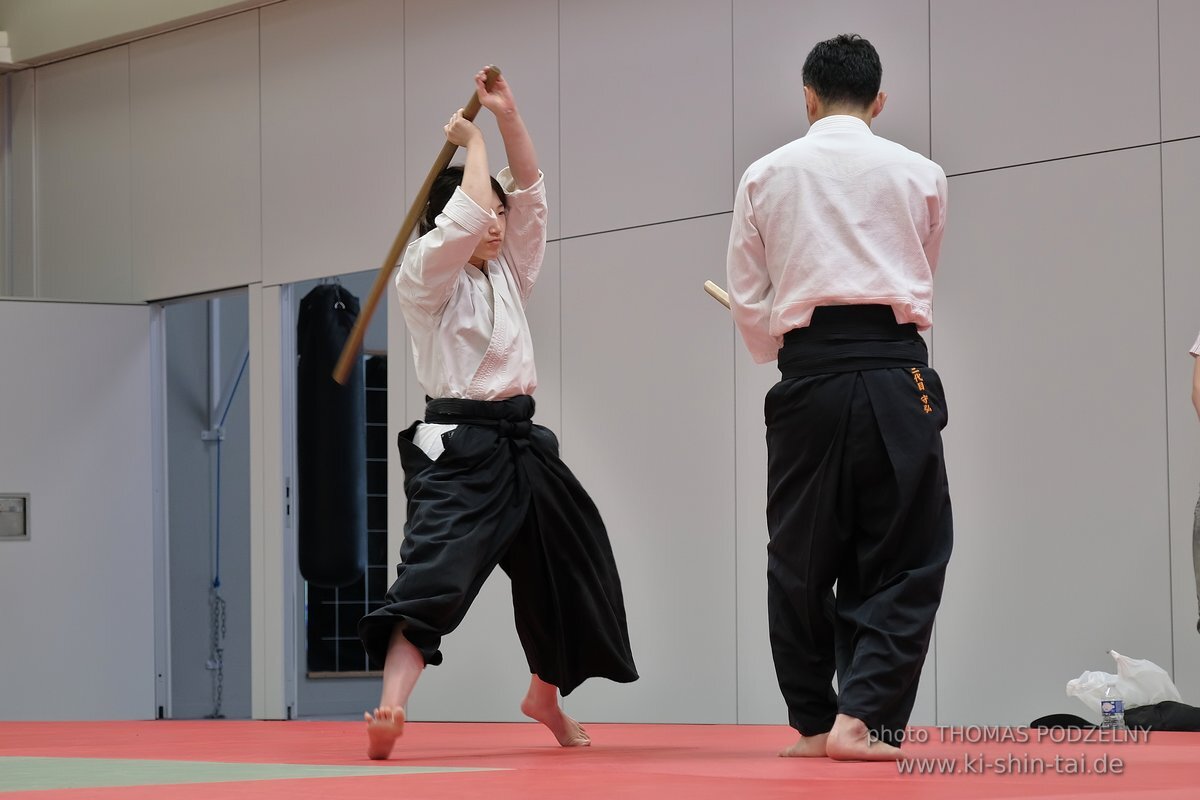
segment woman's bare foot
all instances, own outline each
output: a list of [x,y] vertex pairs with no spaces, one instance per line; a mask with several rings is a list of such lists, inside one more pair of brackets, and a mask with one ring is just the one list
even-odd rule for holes
[[578,747],[589,746],[591,742],[589,736],[580,724],[561,710],[556,703],[550,706],[534,704],[527,697],[521,704],[522,713],[546,726],[554,735],[560,745],[564,747]]
[[791,757],[812,758],[825,757],[827,753],[826,743],[830,733],[823,733],[810,736],[802,736],[795,744],[779,753],[780,757]]
[[402,734],[406,717],[403,708],[382,707],[375,709],[374,714],[364,712],[364,719],[367,723],[368,741],[367,755],[370,759],[383,760],[389,758],[395,742]]
[[542,681],[535,674],[531,680],[529,691],[520,706],[522,713],[546,726],[554,735],[560,745],[564,747],[585,747],[591,744],[590,737],[579,723],[564,713],[558,703],[557,688]]
[[826,743],[826,752],[830,759],[841,761],[896,761],[903,760],[904,756],[899,748],[883,742],[873,740],[865,723],[857,718],[839,713]]

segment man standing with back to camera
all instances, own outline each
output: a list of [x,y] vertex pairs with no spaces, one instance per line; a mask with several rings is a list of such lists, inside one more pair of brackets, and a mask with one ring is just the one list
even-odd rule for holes
[[765,405],[768,455],[768,603],[771,644],[779,684],[800,739],[780,755],[848,760],[897,760],[917,691],[952,547],[951,509],[941,438],[947,415],[940,379],[928,365],[927,349],[918,332],[932,325],[932,287],[946,216],[947,183],[944,171],[929,159],[872,133],[870,126],[888,99],[880,90],[882,68],[875,47],[858,35],[842,35],[815,45],[803,65],[802,80],[810,131],[750,165],[736,195],[727,264],[730,298],[735,321],[756,364],[777,360],[782,378],[767,394]]

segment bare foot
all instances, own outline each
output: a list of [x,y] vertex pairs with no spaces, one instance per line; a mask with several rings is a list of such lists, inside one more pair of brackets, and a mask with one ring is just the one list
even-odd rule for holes
[[789,757],[812,758],[825,757],[827,753],[826,743],[829,736],[828,732],[809,736],[801,736],[795,744],[779,753],[780,757]]
[[370,759],[379,760],[384,760],[389,758],[395,742],[402,734],[406,718],[403,708],[380,707],[375,709],[374,714],[364,712],[364,719],[367,723],[368,741],[367,755]]
[[560,745],[564,747],[585,747],[591,744],[589,736],[580,724],[561,710],[556,699],[551,698],[549,702],[542,698],[534,698],[531,693],[521,702],[521,711],[527,716],[545,725],[554,735]]
[[904,756],[899,748],[883,742],[873,740],[865,723],[857,718],[839,713],[826,743],[826,752],[830,759],[841,761],[903,761]]

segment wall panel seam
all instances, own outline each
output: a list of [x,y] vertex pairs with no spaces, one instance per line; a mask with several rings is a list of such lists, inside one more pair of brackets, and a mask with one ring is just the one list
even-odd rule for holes
[[3,237],[3,250],[0,256],[4,259],[0,269],[0,296],[6,297],[14,293],[14,279],[12,234],[14,229],[12,222],[12,131],[13,127],[12,104],[13,80],[11,76],[4,76],[3,107],[2,113],[3,128],[0,132],[0,148],[2,148],[0,167],[0,189],[3,193],[3,218],[0,222],[0,233]]
[[561,242],[627,231],[647,228],[676,223],[703,219],[732,214],[732,209],[685,217],[656,221],[604,230],[575,234],[548,239],[547,243]]
[[1100,155],[1123,152],[1156,147],[1161,147],[1163,144],[1194,139],[1200,139],[1200,135],[1189,137],[1184,137],[1167,142],[1159,141],[1102,150],[1044,159],[952,173],[948,173],[947,177],[960,177],[1024,167],[1090,157]]
[[263,66],[263,45],[261,8],[255,10],[257,24],[256,28],[257,38],[257,90],[258,126],[257,137],[258,141],[259,213],[258,225],[259,233],[259,251],[257,277],[256,282],[262,284],[265,271],[265,227],[263,149],[263,82],[262,78]]
[[30,181],[29,246],[32,293],[35,298],[41,298],[41,288],[38,238],[39,203],[38,180],[38,83],[39,71],[35,69],[31,83],[31,88],[30,157]]
[[1161,143],[1163,138],[1162,101],[1162,53],[1161,0],[1156,0],[1156,38],[1159,139],[1160,143],[1158,148],[1160,203],[1159,213],[1160,229],[1160,252],[1162,303],[1164,414],[1165,426],[1164,430],[1165,484],[1166,498],[1168,607],[1171,674],[1176,674],[1176,634],[1174,613],[1173,530],[1170,470],[1171,458],[1171,431],[1169,363],[1168,359],[1169,343],[1168,329],[1166,220],[1164,147]]

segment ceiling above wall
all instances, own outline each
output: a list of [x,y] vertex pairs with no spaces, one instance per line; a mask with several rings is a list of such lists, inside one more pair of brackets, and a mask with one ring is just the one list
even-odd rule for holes
[[0,0],[0,31],[6,31],[13,63],[0,65],[0,72],[47,64],[228,15],[276,3],[284,0],[241,0],[235,3],[224,0],[107,0],[101,4],[90,0],[50,3],[43,0]]

